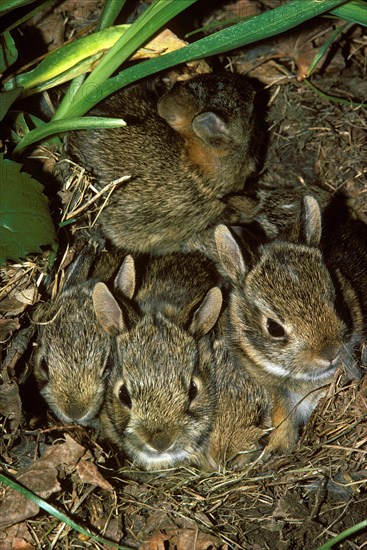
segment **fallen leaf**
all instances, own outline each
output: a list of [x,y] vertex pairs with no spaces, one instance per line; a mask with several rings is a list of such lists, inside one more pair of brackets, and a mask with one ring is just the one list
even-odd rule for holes
[[22,404],[20,398],[18,386],[15,382],[11,381],[4,381],[0,386],[0,414],[7,418],[10,424],[10,429],[13,431],[17,429],[20,423],[21,417]]
[[176,550],[191,550],[195,548],[195,550],[219,550],[223,548],[222,542],[219,538],[195,529],[178,529],[173,529],[156,531],[150,538],[150,539],[141,545],[141,550],[164,550],[168,548]]
[[96,485],[100,487],[109,491],[113,491],[112,485],[102,476],[97,467],[94,463],[86,460],[81,460],[77,465],[76,470],[82,482],[91,484]]
[[150,58],[154,57],[174,51],[183,47],[188,43],[180,39],[171,31],[169,29],[165,29],[160,33],[152,40],[148,42],[145,46],[137,51],[132,57],[133,60],[145,58]]
[[20,328],[20,324],[18,318],[14,318],[16,319],[0,319],[0,343],[4,343],[8,337],[14,331],[19,329]]
[[2,533],[0,544],[0,550],[34,550],[33,538],[26,524],[22,522],[22,524],[17,525],[7,528],[5,532]]
[[[52,494],[61,490],[58,479],[60,467],[68,474],[75,469],[76,465],[84,454],[86,450],[68,435],[66,435],[64,443],[52,445],[48,447],[41,458],[28,467],[18,472],[16,480],[39,496],[46,499]],[[10,487],[5,487],[4,495],[0,503],[0,528],[18,523],[37,514],[39,510],[38,505]]]

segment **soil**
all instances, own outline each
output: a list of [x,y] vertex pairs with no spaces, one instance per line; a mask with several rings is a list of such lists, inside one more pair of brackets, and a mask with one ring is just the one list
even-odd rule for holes
[[[256,550],[315,550],[335,536],[367,518],[367,366],[361,363],[363,378],[351,382],[339,371],[325,398],[321,400],[304,430],[294,452],[249,465],[241,472],[225,471],[208,474],[187,468],[154,473],[137,471],[112,449],[100,442],[93,430],[75,426],[61,426],[40,402],[27,374],[32,328],[29,318],[30,309],[59,285],[63,270],[77,252],[74,246],[75,228],[68,225],[64,247],[52,273],[39,284],[39,276],[48,269],[48,256],[30,256],[26,261],[1,268],[0,307],[4,362],[1,391],[0,446],[3,470],[65,512],[79,523],[127,548],[147,550],[222,550],[233,549]],[[341,189],[348,194],[355,216],[367,222],[367,133],[366,108],[359,105],[366,97],[367,35],[359,26],[352,26],[323,66],[312,78],[312,87],[301,77],[306,58],[312,58],[317,48],[316,37],[326,21],[318,21],[275,40],[234,52],[215,61],[260,80],[268,95],[269,142],[260,181],[263,185],[293,187],[316,185],[332,193]],[[81,535],[36,507],[32,509],[24,498],[2,485],[0,498],[0,550],[12,548],[109,548]],[[88,2],[88,15],[78,2],[61,2],[43,21],[35,20],[28,24],[50,44],[50,35],[60,44],[71,34],[92,25],[101,2]],[[42,163],[30,163],[28,169],[42,171],[47,182],[53,182],[52,174],[58,155],[49,149],[40,148]],[[244,1],[219,6],[210,15],[202,8],[200,24],[244,7]],[[335,546],[341,549],[366,549],[366,532],[366,528]],[[15,411],[10,417],[5,411]]]

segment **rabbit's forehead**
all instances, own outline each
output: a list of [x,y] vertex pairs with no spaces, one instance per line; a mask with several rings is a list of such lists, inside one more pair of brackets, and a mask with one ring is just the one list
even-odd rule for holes
[[40,349],[50,368],[67,369],[72,371],[79,369],[94,371],[100,364],[101,368],[107,360],[110,348],[110,340],[107,334],[101,332],[96,326],[86,323],[74,328],[69,325],[63,327],[59,327],[59,330],[51,330],[47,327],[46,333],[42,335],[40,343]]
[[120,359],[124,376],[134,379],[143,378],[147,380],[151,377],[155,380],[169,376],[173,378],[190,377],[198,365],[198,347],[193,337],[179,327],[153,326],[138,327],[120,336],[118,340],[118,347]]
[[311,311],[313,317],[328,315],[334,310],[335,290],[329,273],[323,263],[320,255],[315,251],[306,248],[301,250],[265,257],[250,273],[246,281],[246,294],[254,304],[263,309],[267,308],[276,312],[281,312],[292,316],[292,313],[300,313],[304,315],[307,310]]

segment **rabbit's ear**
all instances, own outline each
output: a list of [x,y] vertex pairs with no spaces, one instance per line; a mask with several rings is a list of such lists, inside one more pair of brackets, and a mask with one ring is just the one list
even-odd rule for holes
[[135,291],[136,276],[134,260],[132,256],[128,255],[124,260],[116,276],[114,281],[114,285],[115,289],[121,292],[123,296],[129,299],[132,299]]
[[246,267],[242,253],[239,246],[227,226],[221,224],[217,226],[214,232],[217,249],[221,263],[230,278],[235,281],[239,281],[246,274],[248,270]]
[[106,332],[111,335],[114,336],[127,330],[127,325],[123,316],[122,310],[110,291],[104,283],[98,282],[95,286],[93,290],[92,296],[94,308],[98,321]]
[[207,293],[204,299],[196,310],[189,328],[189,331],[192,335],[200,337],[208,333],[215,324],[219,316],[222,306],[222,291],[217,287],[212,287]]
[[98,251],[97,246],[94,242],[94,244],[86,244],[73,261],[68,268],[65,280],[63,286],[62,291],[68,290],[70,288],[82,282],[87,281],[92,266],[96,258],[97,253]]
[[320,243],[321,237],[322,225],[320,208],[316,199],[310,195],[304,197],[301,205],[299,223],[296,227],[293,233],[293,240],[300,244],[305,244],[312,247],[318,247]]
[[209,111],[200,114],[195,117],[192,122],[192,127],[196,135],[209,145],[219,145],[230,141],[231,137],[228,126],[226,124],[218,115],[213,112]]
[[184,99],[182,91],[174,89],[174,91],[169,92],[160,99],[157,107],[158,113],[175,131],[181,132],[189,128],[193,115],[191,110]]

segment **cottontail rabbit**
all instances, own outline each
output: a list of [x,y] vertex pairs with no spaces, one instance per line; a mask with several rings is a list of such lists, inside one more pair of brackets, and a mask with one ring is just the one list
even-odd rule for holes
[[126,175],[132,176],[129,180],[117,186],[99,218],[104,233],[114,245],[132,252],[168,253],[180,250],[180,243],[225,218],[227,194],[242,191],[247,177],[254,172],[257,161],[257,151],[261,133],[257,111],[254,107],[255,91],[249,80],[239,74],[223,73],[198,75],[190,80],[176,83],[168,93],[163,94],[162,88],[147,84],[131,86],[116,93],[93,110],[91,114],[122,117],[128,124],[124,128],[70,132],[67,138],[67,150],[95,175],[99,188]]
[[106,377],[109,371],[109,359],[111,338],[98,323],[93,307],[92,290],[102,274],[105,281],[112,274],[115,260],[104,259],[104,265],[94,272],[91,280],[86,280],[95,256],[93,249],[88,246],[70,267],[62,291],[55,300],[44,304],[35,312],[34,319],[38,327],[37,345],[32,358],[34,374],[42,396],[59,419],[65,423],[75,422],[84,425],[94,425],[96,416],[99,412],[104,397]]
[[269,396],[249,374],[234,352],[229,332],[231,331],[228,309],[224,309],[215,328],[211,333],[211,361],[215,369],[216,389],[216,412],[207,455],[209,465],[218,468],[230,466],[238,469],[247,464],[257,457],[260,447],[260,440],[265,433],[265,429],[269,428],[270,424],[268,416],[269,406]]
[[[108,333],[117,335],[113,370],[110,375],[105,401],[100,417],[102,433],[125,452],[129,459],[139,467],[152,470],[190,463],[201,464],[207,447],[214,417],[215,391],[210,353],[204,352],[206,335],[217,321],[222,305],[221,290],[216,285],[216,276],[198,254],[184,255],[173,255],[151,258],[130,309],[120,305],[105,285],[101,282],[96,285],[93,294],[94,307],[98,318]],[[138,276],[132,257],[127,256],[116,279],[116,295],[131,299]]]
[[321,219],[319,206],[314,198],[306,197],[303,202],[300,222],[293,236],[294,242],[278,240],[262,246],[256,251],[244,248],[243,253],[226,226],[218,226],[215,235],[219,255],[222,263],[233,283],[229,307],[233,333],[233,343],[239,356],[250,375],[272,395],[271,417],[274,428],[268,446],[269,451],[275,450],[286,451],[293,447],[297,439],[299,424],[308,418],[322,394],[321,388],[330,382],[337,368],[343,363],[352,376],[359,376],[359,370],[356,365],[354,351],[363,338],[363,323],[360,300],[351,283],[342,273],[342,266],[330,274],[319,246],[321,234]]

